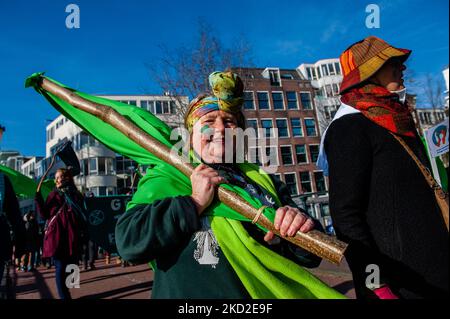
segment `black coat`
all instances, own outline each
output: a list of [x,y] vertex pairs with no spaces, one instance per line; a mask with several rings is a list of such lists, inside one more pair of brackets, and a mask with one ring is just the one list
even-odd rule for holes
[[[19,207],[19,204],[13,188],[9,179],[7,176],[0,172],[0,178],[3,179],[3,189],[0,190],[0,196],[2,196],[0,203],[2,203],[0,209],[0,263],[11,259],[12,253],[12,246],[15,245],[16,252],[15,255],[20,257],[25,248],[25,229]],[[11,232],[12,230],[13,238],[11,238]]]
[[[325,150],[329,161],[330,210],[336,232],[339,238],[350,243],[346,256],[353,274],[357,297],[368,298],[374,295],[365,286],[366,278],[372,271],[366,272],[366,267],[371,264],[379,265],[381,283],[389,284],[395,293],[405,298],[448,297],[448,233],[433,193],[416,164],[400,144],[387,130],[369,120],[360,113],[343,116],[331,124],[325,137]],[[422,162],[430,167],[421,139],[417,138],[403,138]]]

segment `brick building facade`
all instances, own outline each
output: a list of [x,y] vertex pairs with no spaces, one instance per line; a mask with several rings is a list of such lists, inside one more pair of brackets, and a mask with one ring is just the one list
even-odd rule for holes
[[[294,69],[290,70],[275,68],[241,68],[233,70],[240,75],[244,81],[245,91],[244,113],[248,127],[263,129],[263,136],[258,136],[258,141],[262,138],[268,138],[272,127],[278,129],[277,145],[271,149],[276,152],[278,166],[275,174],[288,185],[291,193],[295,199],[301,206],[305,206],[309,213],[313,216],[320,219],[325,226],[332,224],[328,219],[328,199],[327,192],[328,186],[323,174],[315,164],[319,152],[320,136],[314,102],[314,90],[310,81],[305,79]],[[264,156],[260,146],[258,160]]]

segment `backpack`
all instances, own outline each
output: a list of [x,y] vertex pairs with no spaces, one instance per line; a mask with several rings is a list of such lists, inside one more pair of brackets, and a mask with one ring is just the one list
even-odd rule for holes
[[66,203],[60,207],[57,213],[47,222],[44,233],[43,246],[43,257],[52,257],[56,255],[60,249],[61,237],[62,232],[64,232],[61,221],[61,216],[64,212],[66,208]]

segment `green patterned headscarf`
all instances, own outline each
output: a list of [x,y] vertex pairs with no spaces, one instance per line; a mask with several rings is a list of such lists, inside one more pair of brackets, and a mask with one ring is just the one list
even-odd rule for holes
[[242,111],[242,106],[244,101],[243,96],[243,83],[239,76],[230,71],[224,72],[215,71],[209,75],[209,83],[212,91],[212,95],[201,94],[191,103],[185,118],[185,125],[188,130],[191,131],[196,121],[209,112],[221,110],[236,116],[239,127],[244,128],[245,124],[244,117]]

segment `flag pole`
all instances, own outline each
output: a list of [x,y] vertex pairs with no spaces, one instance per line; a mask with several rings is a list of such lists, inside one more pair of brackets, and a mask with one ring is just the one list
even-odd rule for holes
[[[92,115],[111,125],[136,143],[160,159],[174,166],[184,174],[189,177],[192,173],[194,168],[191,164],[184,161],[182,156],[178,156],[165,145],[155,139],[126,118],[110,107],[84,99],[71,91],[49,80],[41,75],[36,84],[46,91],[62,99],[74,107]],[[220,201],[245,217],[273,232],[277,235],[314,254],[330,261],[338,265],[344,256],[347,244],[316,230],[305,233],[298,231],[294,237],[283,237],[270,221],[260,210],[253,207],[239,195],[220,186],[219,185],[217,194]]]

